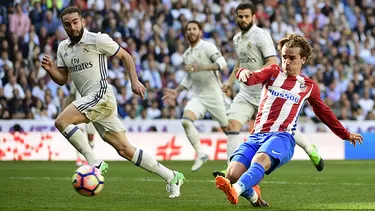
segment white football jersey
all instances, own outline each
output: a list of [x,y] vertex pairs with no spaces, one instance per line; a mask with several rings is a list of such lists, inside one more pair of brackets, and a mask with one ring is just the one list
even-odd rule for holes
[[[214,98],[224,100],[223,93],[221,89],[221,81],[218,69],[215,71],[207,71],[189,72],[186,77],[182,80],[181,85],[191,90],[194,97],[198,97],[204,99],[210,98]],[[215,63],[216,60],[222,56],[220,52],[214,44],[204,40],[200,40],[198,44],[192,48],[190,47],[184,52],[183,56],[183,60],[185,65],[195,64],[196,63],[205,65]]]
[[75,86],[78,92],[83,96],[94,94],[99,95],[100,99],[105,93],[113,93],[112,86],[108,85],[107,79],[108,75],[107,56],[112,56],[116,54],[121,47],[106,34],[90,32],[85,28],[83,35],[80,41],[74,45],[71,45],[70,39],[65,39],[59,44],[57,52],[57,67],[66,67],[71,75]]
[[[276,56],[276,52],[274,44],[270,34],[266,31],[260,28],[254,24],[249,31],[242,35],[241,32],[235,35],[233,39],[238,59],[239,67],[244,68],[251,70],[257,70],[261,68],[266,63],[265,59],[272,56]],[[259,98],[261,91],[261,85],[259,84],[252,86],[247,86],[240,82],[240,90],[236,97],[236,100],[254,104],[257,105],[259,104]]]

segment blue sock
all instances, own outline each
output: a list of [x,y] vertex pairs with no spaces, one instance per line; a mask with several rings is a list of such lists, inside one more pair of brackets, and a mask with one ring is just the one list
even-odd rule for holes
[[237,183],[240,185],[243,191],[241,195],[242,196],[246,198],[248,198],[252,195],[253,191],[252,187],[258,184],[262,179],[264,175],[264,170],[263,166],[258,163],[254,162],[255,163],[252,163],[250,167],[239,179]]

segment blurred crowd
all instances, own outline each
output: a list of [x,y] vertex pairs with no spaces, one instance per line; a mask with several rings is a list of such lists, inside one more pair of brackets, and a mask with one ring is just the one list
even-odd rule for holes
[[[163,88],[176,88],[186,73],[183,69],[182,55],[187,46],[183,33],[183,28],[188,20],[202,21],[204,38],[214,43],[220,49],[228,64],[228,69],[222,70],[222,82],[227,80],[236,62],[236,57],[232,37],[240,31],[237,26],[235,8],[242,1],[228,0],[20,0],[14,1],[4,0],[0,9],[0,119],[54,119],[70,100],[70,84],[61,87],[54,83],[41,67],[40,62],[42,55],[47,54],[56,60],[56,53],[59,42],[67,37],[59,19],[62,9],[69,5],[75,5],[83,11],[88,31],[107,33],[133,56],[139,77],[147,89],[146,101],[132,94],[127,72],[119,60],[115,58],[109,58],[109,81],[113,85],[118,103],[119,115],[125,119],[177,119],[181,117],[183,109],[191,95],[188,91],[181,94],[176,107],[166,107],[161,100]],[[371,0],[260,0],[252,2],[256,4],[256,24],[270,32],[275,43],[288,32],[296,32],[308,38],[314,49],[313,56],[303,68],[304,73],[319,83],[323,99],[341,120],[375,120],[374,101],[375,97],[375,5]],[[239,88],[238,83],[226,93],[229,104]],[[307,105],[302,115],[318,121]]]

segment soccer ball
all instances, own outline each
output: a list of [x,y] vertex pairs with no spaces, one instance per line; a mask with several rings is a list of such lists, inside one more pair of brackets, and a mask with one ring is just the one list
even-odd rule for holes
[[73,188],[80,194],[84,196],[94,196],[99,194],[102,190],[104,186],[104,177],[103,177],[98,169],[94,167],[88,165],[84,165],[84,166],[79,167],[75,172],[72,178],[72,180]]

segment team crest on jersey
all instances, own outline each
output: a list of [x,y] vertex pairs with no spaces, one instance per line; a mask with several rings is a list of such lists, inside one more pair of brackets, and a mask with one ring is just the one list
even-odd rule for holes
[[301,92],[306,92],[307,91],[307,87],[303,82],[302,84],[301,82],[300,87]]
[[86,45],[83,49],[84,54],[85,53],[88,53],[90,50],[91,49],[87,46]]
[[247,45],[247,48],[251,49],[252,47],[252,45],[250,41]]

